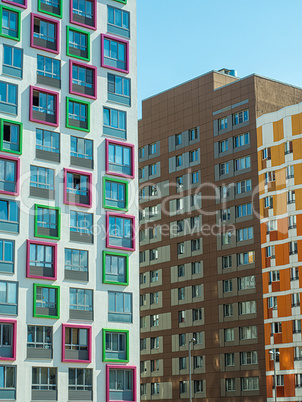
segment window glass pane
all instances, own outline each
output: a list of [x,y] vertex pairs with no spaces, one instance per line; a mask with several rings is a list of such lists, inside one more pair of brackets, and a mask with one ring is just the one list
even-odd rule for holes
[[9,303],[16,304],[17,302],[17,287],[16,283],[12,283],[8,282],[7,285],[7,302]]
[[12,65],[12,48],[4,45],[4,64],[8,65]]
[[0,388],[4,388],[5,384],[4,383],[4,368],[2,365],[0,368]]

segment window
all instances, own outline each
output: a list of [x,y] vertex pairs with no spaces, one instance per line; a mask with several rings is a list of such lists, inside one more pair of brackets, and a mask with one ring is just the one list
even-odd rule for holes
[[269,272],[269,282],[272,283],[270,282],[280,281],[280,274],[279,270],[275,270],[277,271],[273,271]]
[[195,184],[199,182],[199,173],[197,170],[195,173],[194,171],[191,175],[191,184]]
[[199,274],[201,273],[201,263],[199,262],[192,262],[191,265],[191,269],[192,275]]
[[97,68],[93,66],[87,66],[87,65],[70,60],[70,77],[72,77],[70,84],[69,92],[77,95],[82,96],[93,99],[96,99],[97,79]]
[[287,166],[286,169],[286,179],[289,179],[294,178],[294,167],[292,164],[291,166]]
[[247,109],[248,110],[241,111],[237,113],[233,114],[232,119],[233,117],[233,124],[234,126],[240,124],[249,120],[249,110]]
[[114,142],[116,141],[106,139],[106,173],[108,174],[127,177],[130,178],[134,178],[134,149],[133,145],[124,144],[119,142]]
[[128,39],[130,38],[130,13],[126,11],[116,8],[109,6],[108,7],[108,16],[107,31],[113,34],[119,35],[124,37]]
[[246,203],[248,204],[239,205],[241,206],[236,206],[236,217],[239,218],[247,216],[252,215],[253,211],[252,210],[252,203]]
[[294,293],[291,295],[292,299],[292,307],[300,306],[300,294],[298,293]]
[[130,293],[108,291],[109,302],[108,321],[113,322],[117,322],[132,323],[132,294]]
[[159,395],[159,389],[160,383],[156,383],[155,381],[155,383],[151,383],[151,395]]
[[2,74],[18,78],[22,78],[23,76],[23,49],[3,44],[3,63]]
[[220,215],[221,221],[225,221],[230,220],[231,216],[231,212],[230,208],[226,208],[228,209],[224,209],[220,210]]
[[140,350],[146,350],[146,338],[142,339],[140,339]]
[[223,199],[229,197],[230,193],[230,189],[229,186],[221,186],[220,189],[220,198]]
[[88,251],[84,250],[73,249],[65,248],[65,279],[72,279],[77,280],[75,279],[81,280],[88,281]]
[[288,191],[287,196],[287,202],[288,204],[292,204],[295,203],[295,190],[290,190],[292,191]]
[[[145,147],[141,147],[138,149],[139,157],[140,159],[145,157]],[[109,81],[109,76],[113,74],[108,74],[108,92],[110,92],[109,89],[110,86]],[[115,93],[114,92],[116,91],[112,89],[114,88],[112,87],[111,86],[112,90],[111,92]],[[115,76],[113,75],[113,77],[117,77]],[[119,77],[122,78],[124,77]]]
[[237,390],[236,389],[235,384],[235,378],[226,378],[225,381],[225,388],[226,392],[233,391]]
[[[92,290],[84,289],[70,288],[70,310],[87,311],[92,312],[93,310],[93,292]],[[77,314],[73,314],[72,312],[69,313],[73,316],[70,318],[76,318]],[[88,314],[86,319],[92,318],[92,314]]]
[[199,297],[203,296],[202,295],[201,289],[201,285],[193,285],[192,288],[192,298]]
[[23,8],[27,8],[27,0],[3,0],[3,2],[12,4],[12,5]]
[[146,256],[145,251],[141,252],[139,254],[139,262],[141,263],[145,262],[145,254]]
[[79,25],[92,29],[96,29],[96,0],[71,0],[70,3],[71,12],[70,17],[70,22]]
[[202,308],[195,308],[197,309],[192,309],[192,320],[193,322],[197,321],[202,320]]
[[87,398],[90,398],[92,391],[92,369],[86,368],[68,368],[68,382],[69,400],[73,400],[75,396],[76,391],[79,391],[86,396],[87,392]]
[[189,382],[185,381],[180,381],[179,383],[180,391],[179,389],[180,394],[186,394],[187,392],[187,383]]
[[19,195],[19,177],[20,173],[19,170],[19,166],[20,160],[17,158],[5,156],[1,156],[0,161],[0,193],[4,194],[13,195]]
[[0,360],[15,360],[16,358],[16,332],[17,322],[14,320],[5,320],[1,319],[0,322]]
[[1,6],[1,27],[0,25],[1,31],[1,36],[8,38],[13,40],[20,41],[21,21],[21,15],[20,11],[7,7],[3,6]]
[[64,343],[62,353],[62,362],[70,362],[91,363],[91,345],[92,339],[91,330],[92,332],[91,326],[80,325],[62,324],[62,338]]
[[274,322],[276,323],[271,323],[271,335],[275,334],[276,333],[282,333],[282,323],[280,322]]
[[129,48],[129,43],[126,41],[102,34],[101,36],[102,44],[102,50],[101,65],[102,67],[126,73],[130,72],[129,71],[129,63],[128,56]]
[[[108,100],[119,103],[129,106],[131,105],[131,92],[130,79],[109,73],[108,74]],[[140,148],[140,158],[144,158],[144,148]]]
[[253,275],[249,276],[238,278],[238,290],[242,290],[253,289],[256,287],[256,282],[255,277],[256,276]]
[[150,271],[150,281],[151,283],[158,282],[158,270],[154,271]]
[[178,323],[184,323],[186,320],[186,316],[185,318],[186,314],[185,311],[179,311],[178,314]]
[[57,245],[53,243],[46,243],[38,242],[31,240],[27,240],[27,269],[26,276],[29,277],[54,280],[56,279],[57,263],[56,259],[57,257]]
[[250,135],[249,133],[245,133],[234,137],[234,148],[237,148],[246,145],[250,144]]
[[66,97],[66,110],[68,111],[66,117],[66,126],[67,128],[79,130],[89,132],[90,130],[90,102],[80,101],[72,98]]
[[[302,360],[302,348],[300,346],[296,346],[295,348],[294,346],[294,360]],[[302,385],[302,382],[301,383]]]
[[178,233],[183,231],[184,229],[184,221],[182,220],[180,220],[176,222],[177,232]]
[[35,237],[39,237],[60,240],[60,208],[56,207],[51,207],[40,205],[35,204]]
[[291,255],[298,254],[298,250],[297,241],[292,241],[294,242],[289,242],[289,254]]
[[235,354],[233,353],[225,353],[225,366],[227,367],[236,365],[235,364]]
[[274,297],[270,297],[267,299],[268,305],[269,310],[271,308],[276,310],[277,308],[277,297],[275,296]]
[[194,332],[193,334],[193,338],[195,338],[195,344],[201,344],[203,343],[202,338],[202,332]]
[[221,235],[221,244],[223,245],[227,245],[231,244],[232,236],[233,232],[231,231],[227,231],[229,232],[223,233]]
[[182,243],[178,243],[177,246],[177,254],[180,255],[185,253],[185,247],[184,242],[180,242]]
[[59,88],[61,87],[61,67],[60,60],[50,58],[45,56],[37,55],[37,82],[42,84],[49,85]]
[[158,292],[153,292],[155,293],[150,293],[150,305],[154,304],[158,304],[159,299],[159,295]]
[[[70,229],[71,233],[78,232],[76,233],[85,234],[92,236],[93,232],[93,214],[85,213],[81,212],[71,211],[70,214]],[[76,236],[71,235],[71,239],[73,239],[76,241],[87,241],[82,237],[81,236],[81,240]],[[91,240],[93,240],[93,237],[91,237]]]
[[251,351],[249,352],[240,352],[240,359],[241,365],[247,365],[254,364],[258,364],[258,352],[256,351]]
[[224,317],[229,317],[233,316],[233,305],[232,303],[230,304],[224,304],[223,307],[223,313]]
[[34,298],[33,296],[34,304],[34,310],[33,315],[34,317],[49,318],[58,319],[60,314],[60,286],[34,284]]
[[229,163],[227,162],[225,163],[219,164],[219,174],[222,175],[229,174]]
[[265,185],[266,185],[271,182],[274,182],[275,180],[275,171],[268,171],[270,172],[266,172],[265,175]]
[[268,196],[270,197],[265,197],[264,200],[264,208],[273,208],[273,196]]
[[186,334],[179,334],[179,344],[180,348],[181,346],[185,346],[186,344]]
[[222,153],[228,151],[228,138],[227,140],[221,141],[219,143],[219,153]]
[[38,3],[38,11],[41,12],[58,17],[62,18],[62,0],[39,0]]
[[203,356],[193,356],[193,368],[195,369],[202,368],[203,366]]
[[178,277],[184,277],[185,275],[185,266],[183,265],[178,265]]
[[180,357],[179,360],[179,370],[183,370],[186,369],[186,357]]
[[2,231],[14,233],[19,233],[19,204],[18,202],[1,199],[0,200],[0,230]]
[[198,128],[192,128],[194,129],[190,129],[189,132],[189,141],[193,141],[197,139],[198,137]]
[[158,194],[158,190],[157,185],[151,185],[153,186],[149,186],[149,195],[150,197],[155,196],[159,195]]
[[238,242],[253,239],[254,235],[253,234],[253,227],[249,227],[249,228],[238,229],[236,232],[236,237]]
[[111,213],[107,212],[107,229],[108,233],[106,241],[106,247],[113,248],[122,249],[126,249],[132,251],[134,250],[134,216],[120,215],[121,214],[114,215]]
[[189,154],[189,161],[190,163],[195,162],[199,161],[198,160],[198,150],[196,149],[197,150],[190,151]]
[[60,25],[59,21],[54,20],[35,14],[31,14],[31,41],[30,45],[31,47],[58,54],[59,52],[59,41]]
[[103,134],[108,135],[110,135],[118,138],[125,139],[127,138],[126,129],[126,112],[119,110],[104,107],[103,110]]
[[119,210],[127,211],[128,207],[128,182],[119,180],[105,178],[103,179],[104,191],[104,202],[103,204],[104,208]]
[[151,337],[150,340],[150,344],[151,350],[154,349],[158,349],[159,347],[159,337]]
[[70,160],[72,165],[77,165],[83,167],[92,168],[93,170],[93,141],[91,140],[86,139],[73,136],[70,136],[70,152],[71,160]]
[[87,207],[91,207],[92,203],[91,194],[91,183],[92,177],[91,173],[86,173],[78,171],[71,170],[64,168],[64,203],[66,204],[77,205]]
[[259,377],[242,377],[241,380],[241,390],[244,391],[259,390]]
[[179,211],[183,209],[183,198],[177,198],[176,201],[176,211]]
[[155,327],[159,326],[159,315],[157,314],[155,315],[151,315],[150,318],[150,325],[151,327]]
[[103,283],[110,283],[127,286],[128,284],[128,278],[129,260],[128,254],[124,254],[110,253],[103,251]]
[[228,329],[224,329],[224,340],[225,342],[234,341],[234,328],[226,328]]
[[218,120],[218,127],[219,131],[223,130],[227,128],[227,117],[225,117]]
[[67,37],[66,52],[67,56],[76,58],[87,61],[90,61],[90,33],[71,27],[67,26]]
[[232,267],[232,257],[231,255],[229,256],[223,256],[222,259],[222,269],[224,269]]
[[248,326],[244,327],[240,327],[239,330],[239,338],[240,340],[255,339],[257,338],[257,326]]
[[245,156],[247,157],[240,158],[235,160],[234,163],[234,170],[237,171],[243,170],[251,167],[251,160],[250,156]]
[[58,126],[59,122],[59,94],[51,91],[36,87],[30,86],[30,121],[53,126]]
[[50,400],[55,400],[57,393],[57,368],[53,367],[32,367],[32,400],[36,400],[43,395],[44,399],[46,397]]
[[252,184],[251,179],[247,179],[249,180],[246,180],[239,182],[236,183],[236,194],[240,194],[251,191],[251,188]]
[[151,372],[158,371],[159,371],[159,361],[157,358],[157,360],[153,360],[149,361],[151,362]]
[[183,287],[184,288],[179,288],[178,291],[178,300],[185,300],[185,288]]
[[182,144],[182,134],[176,134],[175,137],[175,146],[178,146]]
[[288,229],[291,229],[296,228],[296,217],[294,214],[293,216],[289,216],[288,219]]
[[18,313],[18,282],[4,281],[0,281],[0,313],[2,314],[17,315]]
[[292,267],[291,270],[291,281],[299,280],[299,267]]
[[228,280],[224,280],[222,281],[223,289],[223,293],[233,292],[232,291],[232,279]]
[[22,134],[23,124],[13,121],[1,119],[0,122],[0,151],[18,154],[20,155],[22,152]]
[[12,241],[4,239],[0,239],[0,272],[5,273],[14,273],[14,261],[15,245],[14,241]]
[[239,315],[254,314],[257,312],[256,303],[256,301],[248,301],[244,302],[239,302],[238,305]]
[[52,132],[40,129],[36,129],[36,157],[40,159],[44,159],[52,161],[59,162],[60,160],[60,134],[56,132]]
[[149,176],[155,175],[157,172],[157,164],[151,164],[153,165],[149,165]]
[[30,195],[37,197],[50,199],[54,199],[54,171],[55,170],[31,165],[30,168]]
[[149,144],[148,148],[148,152],[149,156],[152,155],[156,154],[157,150],[156,145],[156,143],[152,143],[154,144]]
[[289,141],[284,143],[285,147],[285,155],[292,153],[293,153],[293,145],[292,141]]
[[17,115],[18,113],[18,86],[7,82],[1,81],[0,82],[0,112],[6,113],[8,114]]
[[49,326],[41,326],[27,325],[27,357],[29,358],[40,355],[44,353],[52,358],[53,342],[53,327]]

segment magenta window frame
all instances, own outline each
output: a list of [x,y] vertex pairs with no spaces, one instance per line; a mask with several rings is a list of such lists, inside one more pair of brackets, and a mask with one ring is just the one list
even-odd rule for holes
[[[62,362],[66,362],[85,363],[83,364],[91,363],[92,351],[92,326],[87,325],[67,324],[62,324]],[[65,336],[66,328],[87,329],[88,331],[88,337],[87,335],[88,343],[88,360],[66,359],[65,356]]]
[[97,28],[97,0],[93,0],[94,5],[93,6],[94,21],[94,25],[92,26],[77,22],[73,20],[73,11],[72,13],[73,7],[73,0],[70,0],[70,7],[69,5],[70,13],[70,23],[86,28],[93,30],[96,30]]
[[[101,34],[101,67],[105,68],[124,73],[128,74],[129,72],[129,42],[126,40],[120,38],[105,34]],[[126,45],[126,69],[121,69],[119,68],[106,65],[104,61],[104,40],[105,38],[111,40],[122,43]]]
[[0,357],[0,361],[15,361],[16,359],[16,352],[17,334],[17,320],[11,319],[1,318],[0,320],[0,324],[4,323],[5,324],[12,324],[13,326],[13,336],[12,353],[12,357]]
[[[133,179],[135,178],[135,173],[134,175],[135,170],[134,168],[135,164],[134,147],[134,145],[132,144],[127,143],[119,141],[108,139],[106,139],[105,148],[105,166],[106,174],[121,177]],[[113,172],[109,170],[109,144],[112,144],[123,146],[130,148],[131,148],[131,175],[123,174],[124,173]]]
[[[136,247],[135,240],[135,216],[131,215],[118,213],[111,211],[106,211],[106,248],[113,249],[123,250],[128,251],[135,251]],[[132,243],[132,247],[130,248],[120,246],[116,246],[110,245],[109,240],[109,219],[111,216],[116,217],[118,217],[126,219],[131,219],[132,221],[132,237],[131,235]]]
[[[37,14],[31,13],[31,29],[30,46],[33,48],[40,49],[44,51],[56,54],[60,54],[60,21],[56,20]],[[56,50],[49,49],[44,47],[40,46],[34,44],[34,18],[36,18],[55,24],[56,28]]]
[[[47,125],[55,127],[59,127],[59,93],[47,89],[34,86],[30,86],[30,99],[29,106],[30,104],[29,111],[29,120],[33,122],[36,122],[40,124]],[[56,121],[57,122],[53,123],[42,121],[38,119],[33,118],[33,90],[45,93],[50,94],[56,97],[55,105],[56,111]]]
[[[69,63],[69,92],[76,95],[92,99],[97,99],[97,67],[72,60],[70,60]],[[72,90],[72,69],[73,65],[74,65],[93,70],[93,82],[94,94],[93,96],[77,92]]]
[[110,369],[115,369],[132,370],[133,372],[133,400],[127,402],[136,402],[137,400],[137,395],[136,382],[137,384],[136,378],[137,374],[137,370],[136,366],[130,365],[124,365],[116,364],[114,365],[110,364],[106,364],[106,402],[120,402],[122,401],[118,401],[110,400],[110,392],[109,379],[109,375]]
[[[27,239],[27,247],[26,268],[26,277],[29,278],[41,279],[54,281],[57,280],[57,245],[56,243],[52,243],[33,240],[31,240]],[[47,246],[49,246],[53,247],[53,263],[54,275],[53,277],[49,277],[33,275],[30,274],[30,246],[31,244]]]
[[16,1],[10,0],[2,0],[3,2],[4,3],[11,4],[11,5],[25,9],[27,8],[27,0],[24,0],[24,3],[26,4],[22,5],[21,4],[14,2]]
[[12,192],[4,190],[0,190],[0,194],[4,194],[8,195],[19,196],[20,188],[20,159],[15,157],[0,154],[0,159],[4,159],[9,160],[16,162],[16,172],[15,170],[16,175],[16,179],[15,192]]
[[[82,206],[80,207],[91,208],[92,206],[92,173],[88,172],[85,172],[67,168],[64,168],[64,204],[69,205]],[[73,173],[83,175],[88,177],[89,187],[88,191],[89,197],[89,204],[76,203],[68,201],[67,200],[67,173]]]

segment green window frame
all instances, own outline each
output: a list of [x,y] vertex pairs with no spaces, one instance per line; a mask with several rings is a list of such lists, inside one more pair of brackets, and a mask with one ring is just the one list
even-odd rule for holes
[[[60,286],[51,285],[34,283],[33,286],[33,317],[40,318],[59,319],[60,317]],[[56,303],[57,315],[46,315],[38,314],[37,311],[36,300],[37,292],[37,288],[39,287],[51,289],[56,289]]]
[[[35,204],[35,211],[34,230],[34,236],[39,238],[43,238],[56,240],[60,240],[61,228],[61,209],[58,207],[53,207],[45,205],[37,204]],[[38,233],[38,208],[45,209],[53,210],[57,211],[57,230],[58,236],[42,235]]]
[[[129,330],[111,329],[107,329],[103,328],[102,330],[103,348],[103,356],[102,360],[103,362],[122,363],[128,363],[129,361]],[[106,334],[109,333],[118,333],[125,334],[126,338],[126,358],[124,359],[118,359],[106,358]]]
[[[103,177],[103,208],[121,211],[127,212],[128,210],[128,187],[129,183],[125,180],[117,179],[109,177]],[[106,201],[106,183],[108,182],[112,182],[120,184],[125,185],[124,195],[125,201],[125,206],[124,208],[115,206],[108,205],[108,203]]]
[[59,4],[60,13],[59,14],[53,13],[49,11],[43,10],[41,6],[41,0],[38,0],[38,11],[42,13],[50,15],[55,17],[62,18],[63,11],[63,7],[62,0],[58,0]]
[[[119,253],[103,250],[103,283],[106,284],[111,284],[115,285],[128,286],[129,284],[129,255],[125,253]],[[115,281],[106,279],[106,257],[108,256],[121,257],[125,258],[125,281],[123,282]]]
[[[70,57],[90,62],[90,32],[84,31],[77,28],[71,27],[72,26],[67,26],[66,29],[66,55]],[[70,31],[73,31],[87,36],[87,52],[88,56],[87,57],[83,57],[78,55],[75,55],[71,53],[69,47],[69,43]]]
[[[0,36],[11,39],[11,40],[20,41],[21,31],[21,11],[14,9],[13,8],[1,5],[0,8]],[[16,37],[6,34],[2,32],[3,30],[2,21],[3,23],[3,10],[7,10],[10,12],[16,13],[17,15],[17,25],[18,23],[17,31],[17,35]]]
[[[1,119],[0,122],[0,151],[5,152],[21,155],[22,153],[22,147],[23,129],[23,123],[14,121],[12,120],[5,119]],[[7,124],[10,125],[19,126],[19,149],[18,151],[7,149],[4,148],[4,129],[5,123],[9,123]]]
[[127,0],[112,0],[123,4],[127,4]]
[[[66,128],[70,128],[70,129],[88,132],[90,132],[90,103],[86,101],[81,100],[69,97],[66,97]],[[69,123],[69,102],[72,102],[77,103],[81,105],[86,105],[87,107],[87,128],[80,127],[74,126],[73,125]]]

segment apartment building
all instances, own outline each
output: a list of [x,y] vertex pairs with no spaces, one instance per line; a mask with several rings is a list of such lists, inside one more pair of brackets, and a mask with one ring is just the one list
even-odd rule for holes
[[[301,201],[302,197],[302,167],[301,138],[302,104],[286,107],[276,112],[262,116],[257,119],[258,157],[261,230],[261,242],[263,282],[265,345],[267,384],[267,399],[273,401],[274,391],[279,400],[294,401],[302,401],[302,370],[301,309],[300,302],[301,284],[302,238],[301,240],[302,217],[301,213],[302,207]],[[276,373],[276,379],[274,379],[274,362]]]
[[134,234],[137,205],[128,195],[136,192],[138,184],[135,173],[137,142],[136,58],[136,0],[2,0],[0,6],[0,260],[0,400],[35,401],[139,401],[137,391],[139,355],[137,348],[139,337],[138,277],[139,273],[138,253]]
[[141,399],[147,401],[160,399],[170,401],[189,399],[189,342],[191,347],[192,398],[213,401],[263,402],[267,400],[265,345],[265,332],[263,302],[261,225],[259,216],[258,167],[256,119],[264,114],[276,111],[285,106],[299,103],[302,98],[302,90],[255,74],[238,80],[233,71],[224,69],[211,72],[145,100],[139,130],[140,242],[140,307]]

